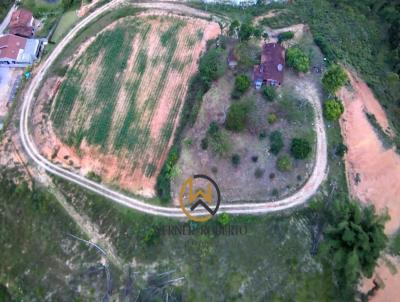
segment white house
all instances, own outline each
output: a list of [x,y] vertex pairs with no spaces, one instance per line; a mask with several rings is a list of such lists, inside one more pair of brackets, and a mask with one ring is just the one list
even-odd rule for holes
[[41,40],[37,39],[28,39],[14,35],[8,34],[6,35],[0,36],[0,66],[17,67],[24,67],[33,64],[35,60],[39,58],[40,53],[42,44]]

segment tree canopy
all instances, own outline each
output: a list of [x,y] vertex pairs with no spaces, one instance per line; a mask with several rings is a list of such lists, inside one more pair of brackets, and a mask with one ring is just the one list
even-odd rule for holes
[[362,208],[354,201],[336,201],[329,212],[329,216],[330,224],[324,233],[325,239],[321,246],[320,253],[325,256],[331,261],[338,281],[341,285],[347,288],[353,287],[356,283],[359,277],[363,275],[369,278],[372,276],[376,263],[387,241],[387,237],[384,233],[384,225],[386,217],[377,215],[373,206]]
[[341,101],[339,100],[334,99],[330,99],[324,102],[324,115],[327,120],[333,121],[337,120],[341,116],[344,111],[344,107]]
[[301,138],[295,138],[292,140],[291,149],[291,153],[295,159],[303,159],[307,158],[311,151],[311,147],[309,142],[305,139]]
[[286,50],[286,61],[287,65],[299,72],[306,72],[309,70],[310,64],[310,60],[309,58],[300,48],[296,47],[292,47]]
[[199,67],[199,73],[202,80],[209,85],[213,80],[215,80],[223,74],[226,68],[225,59],[224,60],[225,53],[223,50],[216,48],[218,49],[211,49],[208,51],[201,57]]
[[327,92],[332,94],[336,93],[339,89],[340,88],[347,83],[348,79],[348,77],[346,73],[343,69],[343,68],[338,65],[331,65],[323,77],[322,82],[324,88]]
[[241,93],[243,93],[250,87],[251,83],[251,82],[249,78],[247,75],[241,74],[243,75],[238,75],[235,79],[235,90]]

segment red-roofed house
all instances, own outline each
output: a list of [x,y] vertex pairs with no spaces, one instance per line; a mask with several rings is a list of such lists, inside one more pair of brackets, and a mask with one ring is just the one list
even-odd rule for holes
[[42,44],[40,40],[36,39],[28,39],[14,35],[7,34],[7,35],[0,36],[0,66],[19,67],[23,67],[32,64],[39,56],[41,49]]
[[256,89],[260,89],[263,84],[274,86],[278,86],[282,84],[283,80],[285,57],[285,53],[284,49],[280,44],[276,43],[267,43],[269,44],[264,44],[261,57],[261,61],[260,65],[255,65],[253,71],[253,79]]
[[9,26],[9,33],[11,34],[29,38],[33,36],[34,34],[34,19],[32,14],[30,11],[23,9],[18,9],[12,14],[10,22],[8,28]]

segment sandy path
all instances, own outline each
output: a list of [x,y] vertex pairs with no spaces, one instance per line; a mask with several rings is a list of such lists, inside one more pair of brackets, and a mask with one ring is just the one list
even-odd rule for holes
[[[387,118],[380,105],[367,85],[351,74],[350,76],[353,92],[344,87],[339,93],[339,97],[344,101],[345,111],[340,122],[345,143],[349,148],[346,158],[346,167],[347,177],[351,194],[365,203],[373,203],[377,209],[382,212],[387,209],[391,219],[386,225],[386,233],[393,233],[400,225],[400,156],[392,149],[385,150],[374,129],[367,119],[364,110],[374,114],[383,128],[388,128],[388,123]],[[360,180],[357,185],[357,178]]]

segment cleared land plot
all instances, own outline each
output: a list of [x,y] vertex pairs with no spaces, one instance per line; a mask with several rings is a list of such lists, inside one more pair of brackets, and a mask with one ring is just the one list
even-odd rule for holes
[[[217,182],[222,194],[224,202],[275,200],[291,194],[299,189],[308,178],[313,168],[314,154],[314,147],[311,155],[305,160],[293,160],[292,170],[285,172],[278,171],[276,167],[277,158],[283,155],[289,155],[291,139],[295,137],[306,138],[313,146],[315,141],[314,120],[314,111],[308,100],[312,97],[320,97],[309,77],[300,78],[289,71],[286,72],[283,86],[277,90],[278,96],[274,102],[268,102],[252,87],[243,98],[252,102],[252,108],[246,130],[238,133],[224,129],[224,118],[230,105],[238,101],[231,98],[234,80],[234,72],[230,71],[216,82],[203,98],[203,103],[194,127],[187,131],[183,140],[181,155],[177,165],[180,172],[172,181],[173,199],[177,203],[180,185],[189,176],[195,174],[204,174],[209,175]],[[218,155],[209,145],[205,151],[202,147],[202,140],[206,137],[209,126],[213,121],[218,123],[229,142],[229,150],[223,155]],[[279,131],[282,136],[283,142],[282,150],[276,155],[270,153],[271,143],[269,138],[271,133]],[[235,166],[232,162],[232,157],[235,153],[240,156],[240,163]],[[272,115],[276,116],[276,122],[269,123],[267,118]]]
[[124,18],[122,22],[111,25],[100,34],[68,71],[53,105],[51,113],[52,125],[58,137],[76,152],[59,157],[53,155],[53,159],[81,167],[83,173],[93,171],[101,176],[103,180],[146,195],[152,195],[155,179],[170,147],[181,107],[184,101],[189,80],[197,68],[197,61],[204,47],[207,39],[215,38],[219,33],[219,25],[203,20],[169,16],[147,16],[139,18]]

